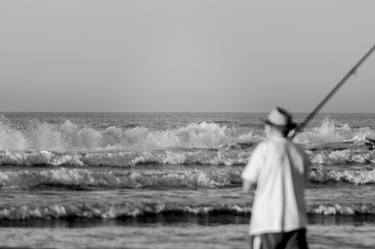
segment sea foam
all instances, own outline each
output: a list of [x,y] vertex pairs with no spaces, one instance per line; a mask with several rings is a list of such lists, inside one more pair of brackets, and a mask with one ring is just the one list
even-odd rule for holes
[[210,188],[227,186],[231,186],[235,182],[239,182],[239,169],[220,169],[211,171],[207,170],[200,170],[196,169],[190,170],[160,172],[152,171],[130,171],[102,169],[102,170],[70,168],[60,168],[58,169],[30,170],[12,170],[0,172],[0,184],[1,188],[12,189],[27,189],[42,188],[46,186],[52,186],[70,189],[81,189],[104,188],[110,189],[133,188],[141,188],[150,187],[154,188],[165,187],[175,188],[176,187],[183,187],[188,188],[195,187]]
[[250,134],[242,134],[241,138],[232,135],[230,129],[225,126],[221,126],[215,123],[191,123],[186,126],[174,129],[157,131],[149,129],[145,127],[136,127],[128,129],[124,129],[116,127],[109,127],[102,131],[88,127],[78,125],[68,120],[61,124],[53,124],[35,121],[30,123],[26,128],[22,129],[12,127],[8,122],[0,121],[0,150],[6,151],[11,150],[17,151],[22,150],[34,150],[38,151],[42,150],[63,152],[70,151],[122,150],[127,151],[141,150],[146,151],[170,147],[189,148],[199,147],[204,148],[215,148],[221,145],[235,143],[241,141],[257,140]]
[[[257,134],[250,126],[247,132],[243,133],[238,133],[234,127],[230,128],[211,122],[191,123],[184,126],[172,129],[158,130],[152,130],[146,127],[138,126],[127,129],[111,126],[103,130],[98,130],[84,125],[80,125],[67,120],[63,123],[51,123],[36,121],[31,121],[23,128],[16,127],[8,121],[0,118],[0,150],[5,151],[48,151],[67,152],[76,151],[80,152],[109,150],[134,151],[149,151],[168,148],[218,148],[224,145],[231,145],[249,143],[258,143],[265,138]],[[309,129],[297,135],[295,141],[299,143],[308,144],[317,144],[333,142],[341,142],[349,140],[355,142],[364,142],[366,136],[371,137],[375,137],[375,131],[369,128],[365,127],[353,129],[348,124],[340,125],[328,118],[322,121],[321,126]]]
[[[253,129],[241,130],[224,126],[211,122],[191,123],[177,128],[161,130],[155,130],[145,127],[122,128],[111,126],[101,130],[96,129],[83,125],[79,125],[68,120],[62,123],[51,123],[36,121],[31,121],[22,128],[15,126],[7,120],[0,119],[0,165],[16,165],[20,166],[47,165],[56,166],[60,165],[81,166],[133,166],[141,164],[197,164],[220,165],[241,165],[246,164],[256,144],[264,140],[260,132]],[[374,137],[374,131],[368,127],[352,128],[348,124],[341,125],[330,119],[325,119],[320,126],[308,129],[296,136],[296,142],[301,143],[310,151],[311,162],[318,164],[375,163],[374,154],[371,146],[367,145],[366,137]]]
[[326,117],[322,122],[320,126],[307,129],[297,135],[295,139],[296,143],[310,144],[314,144],[335,143],[339,142],[350,141],[356,143],[363,143],[366,141],[366,137],[375,137],[375,131],[367,127],[353,128],[348,124],[340,124],[333,120],[328,117]]
[[[161,188],[219,188],[236,186],[240,186],[242,183],[241,177],[242,167],[206,168],[191,168],[158,171],[154,170],[138,170],[106,169],[67,168],[66,167],[54,169],[34,169],[4,170],[0,172],[0,188],[7,189],[29,189],[42,188],[50,186],[69,189],[98,189],[102,188],[109,189]],[[344,183],[357,185],[366,184],[375,184],[375,169],[327,169],[323,168],[313,168],[308,173],[308,178],[310,182],[329,183]]]
[[[112,219],[128,217],[135,217],[165,214],[173,213],[173,215],[178,215],[182,216],[187,214],[200,215],[208,215],[217,213],[226,214],[249,215],[251,212],[251,204],[228,204],[198,205],[182,203],[169,203],[147,202],[138,203],[126,202],[117,204],[72,202],[70,203],[57,203],[46,205],[27,205],[0,207],[0,220],[14,220],[39,219],[55,219],[78,218],[87,218]],[[307,206],[307,214],[334,215],[375,215],[375,206],[369,203],[355,204],[350,204],[335,203],[331,204],[313,204]]]

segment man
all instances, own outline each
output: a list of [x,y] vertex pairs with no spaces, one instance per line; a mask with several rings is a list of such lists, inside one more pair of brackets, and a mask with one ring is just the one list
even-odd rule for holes
[[287,138],[290,131],[296,128],[296,124],[292,122],[292,116],[284,109],[277,107],[270,112],[265,123],[265,130],[266,140],[258,145],[255,149],[247,165],[242,173],[244,191],[247,193],[252,190],[256,190],[252,209],[252,213],[250,225],[250,244],[252,249],[268,249],[275,248],[279,249],[283,248],[290,249],[294,248],[303,249],[307,249],[306,234],[306,226],[307,222],[305,210],[304,191],[307,180],[307,172],[310,162],[303,148],[294,143]]

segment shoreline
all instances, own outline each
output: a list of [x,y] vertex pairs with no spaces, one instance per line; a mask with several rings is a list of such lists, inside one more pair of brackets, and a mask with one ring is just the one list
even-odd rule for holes
[[[48,228],[0,228],[0,248],[7,248],[107,248],[122,248],[143,249],[156,247],[161,249],[190,248],[202,248],[223,249],[248,248],[248,225],[240,224],[238,225],[225,225],[209,226],[189,225],[167,226],[150,225],[141,227],[137,227],[131,226],[127,227],[115,226],[66,229],[68,228],[56,228],[52,229]],[[375,226],[351,226],[347,225],[333,226],[309,225],[307,228],[307,237],[310,249],[329,249],[333,248],[348,249],[372,249],[375,242]]]
[[[15,228],[87,228],[109,226],[125,226],[142,227],[151,225],[164,226],[193,225],[209,226],[228,225],[244,225],[249,224],[250,216],[242,214],[214,213],[196,215],[179,212],[166,212],[159,214],[155,214],[151,213],[136,217],[119,217],[115,219],[83,218],[70,217],[57,219],[36,219],[38,218],[28,219],[8,220],[6,219],[0,220],[0,228],[12,227]],[[375,226],[375,215],[369,215],[365,214],[357,215],[334,215],[308,214],[308,225],[313,225],[330,226],[334,225],[357,226],[367,226],[365,225]]]

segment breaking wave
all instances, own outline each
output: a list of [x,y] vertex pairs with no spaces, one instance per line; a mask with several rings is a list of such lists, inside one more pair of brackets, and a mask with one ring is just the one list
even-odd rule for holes
[[375,184],[375,169],[367,169],[369,170],[363,169],[359,170],[357,169],[349,169],[345,170],[331,169],[332,170],[320,168],[311,170],[310,169],[309,176],[309,180],[312,182],[321,182],[319,183],[333,182],[340,183],[338,182],[355,184],[357,185],[362,184]]
[[[254,144],[251,145],[247,144],[243,150],[240,143],[229,147],[222,147],[209,149],[201,148],[179,149],[181,148],[167,148],[163,150],[145,151],[137,152],[139,151],[107,151],[85,152],[67,152],[35,151],[0,151],[0,165],[27,166],[104,166],[129,167],[133,167],[137,165],[157,164],[186,165],[194,164],[199,165],[245,165],[248,161],[251,155]],[[341,149],[340,145],[336,145],[339,149],[322,150],[314,151],[316,150],[309,151],[310,160],[315,164],[326,164],[330,165],[339,164],[375,164],[375,150],[369,150],[365,147],[360,148],[356,147],[351,149]],[[237,146],[237,148],[232,147]]]
[[[31,121],[21,128],[2,117],[0,120],[0,151],[46,151],[67,152],[108,151],[118,150],[125,151],[149,151],[167,148],[216,148],[227,145],[232,148],[241,148],[248,143],[257,143],[263,140],[260,131],[256,132],[254,127],[249,126],[247,132],[243,133],[240,128],[229,128],[218,123],[207,122],[195,123],[190,123],[185,126],[173,129],[155,130],[140,126],[127,129],[111,126],[103,130],[99,130],[86,126],[79,125],[68,120],[60,124],[35,121]],[[297,135],[295,141],[299,143],[308,144],[312,145],[343,142],[348,141],[361,144],[365,142],[367,137],[375,137],[375,131],[367,127],[359,128],[352,128],[347,124],[339,124],[333,120],[326,118],[319,127],[312,128]]]
[[367,203],[347,204],[343,204],[335,203],[333,204],[315,204],[308,206],[307,207],[307,213],[312,214],[333,215],[361,215],[366,214],[375,215],[375,205],[372,203]]
[[306,144],[312,144],[316,145],[320,144],[345,142],[349,141],[353,143],[362,144],[366,141],[366,137],[375,137],[375,131],[368,127],[353,128],[346,124],[341,124],[327,117],[322,122],[320,126],[309,129],[297,135],[295,139],[296,142]]
[[44,122],[31,122],[25,129],[15,128],[4,120],[0,122],[0,150],[5,151],[47,151],[68,152],[75,151],[96,151],[101,150],[111,151],[115,150],[130,151],[148,151],[165,148],[215,148],[226,144],[230,144],[247,141],[258,141],[262,138],[248,134],[243,134],[239,137],[232,134],[232,130],[225,126],[221,126],[215,123],[192,123],[184,127],[170,130],[155,131],[144,127],[136,127],[128,129],[124,129],[112,126],[102,131],[87,127],[83,127],[73,123],[68,120],[61,124],[52,124]]
[[[31,189],[47,187],[55,187],[71,189],[103,189],[166,188],[217,188],[239,186],[242,182],[240,176],[243,167],[226,167],[224,168],[213,168],[170,170],[157,171],[155,170],[135,170],[123,171],[125,170],[70,168],[47,169],[33,170],[6,170],[0,172],[0,189]],[[327,183],[345,183],[358,185],[365,184],[375,184],[375,169],[348,169],[342,170],[334,169],[314,168],[309,171],[308,177],[310,182]]]
[[131,166],[149,164],[191,164],[214,165],[239,165],[247,163],[249,157],[252,152],[248,150],[240,151],[209,149],[171,149],[169,150],[157,150],[149,152],[111,152],[61,153],[45,151],[17,152],[0,152],[0,165],[33,166],[37,165],[56,166],[62,165],[69,166]]
[[[183,203],[168,203],[146,202],[139,203],[125,202],[119,204],[89,203],[80,202],[78,203],[73,203],[42,205],[25,205],[5,207],[0,207],[0,220],[52,219],[77,218],[88,218],[113,219],[127,217],[138,217],[148,215],[155,215],[173,213],[174,215],[178,214],[182,215],[186,214],[199,215],[208,215],[217,213],[226,214],[248,215],[251,211],[250,205],[233,204],[219,205],[221,204],[205,205],[190,205]],[[375,215],[375,205],[370,203],[364,203],[360,204],[314,204],[307,207],[307,214],[334,215]]]
[[[241,165],[246,164],[255,145],[264,140],[259,130],[228,127],[213,122],[192,123],[179,128],[160,130],[154,130],[144,127],[138,126],[131,128],[120,128],[113,126],[100,130],[76,124],[68,120],[60,124],[35,121],[31,121],[22,128],[15,126],[4,118],[0,122],[0,165],[11,165],[24,166],[45,165],[56,166],[60,165],[81,166],[133,166],[141,164],[196,164],[219,165]],[[375,163],[375,157],[374,152],[375,142],[366,138],[375,136],[375,131],[367,127],[361,128],[351,128],[348,124],[340,125],[327,117],[320,126],[306,130],[295,138],[296,142],[304,144],[310,153],[311,161],[316,164],[369,163]]]
[[72,189],[112,188],[140,188],[151,187],[155,188],[166,187],[176,188],[183,187],[206,187],[210,188],[217,187],[229,186],[239,182],[240,169],[223,169],[211,171],[203,170],[186,170],[165,172],[131,171],[99,170],[68,168],[61,168],[59,169],[53,169],[34,171],[29,170],[9,171],[4,171],[0,172],[0,184],[1,188],[12,189],[30,189],[53,186],[58,187]]
[[314,153],[311,155],[311,159],[312,163],[319,164],[335,164],[356,163],[362,164],[371,163],[375,163],[375,152],[373,151],[361,150],[351,150],[347,149],[345,150],[322,151],[320,152]]

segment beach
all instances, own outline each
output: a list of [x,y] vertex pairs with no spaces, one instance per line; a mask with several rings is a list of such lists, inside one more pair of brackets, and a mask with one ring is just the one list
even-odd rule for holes
[[[11,248],[161,248],[165,249],[174,248],[248,248],[248,241],[245,231],[247,227],[246,225],[234,225],[206,226],[191,224],[161,226],[158,224],[151,224],[146,226],[115,226],[80,228],[38,228],[33,230],[16,228],[6,229],[1,229],[1,242]],[[347,226],[327,226],[311,225],[308,234],[310,248],[316,249],[343,248],[347,249],[352,248],[359,248],[368,249],[373,248],[375,238],[374,235],[375,230],[373,226],[368,227],[364,226],[359,227],[347,225]]]

